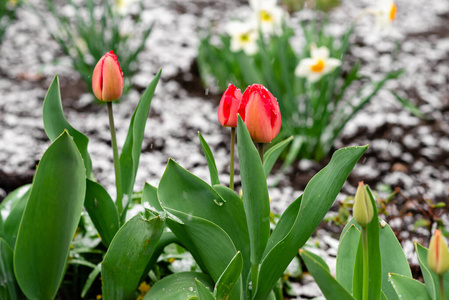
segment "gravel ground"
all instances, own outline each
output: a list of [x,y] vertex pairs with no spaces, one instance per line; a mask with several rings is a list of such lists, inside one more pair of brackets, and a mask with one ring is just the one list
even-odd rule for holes
[[[352,173],[338,200],[342,200],[355,192],[358,180],[363,180],[374,188],[381,184],[401,188],[405,195],[413,199],[428,198],[435,201],[448,201],[449,167],[449,2],[437,0],[397,0],[398,18],[388,32],[374,32],[372,17],[362,18],[356,27],[349,61],[361,60],[363,73],[378,78],[392,68],[405,68],[406,74],[387,84],[386,89],[378,94],[367,107],[348,123],[335,147],[370,144],[370,148]],[[216,113],[220,96],[201,87],[195,64],[198,42],[198,32],[215,22],[220,29],[229,17],[235,15],[237,7],[245,5],[244,1],[179,0],[161,1],[145,1],[144,21],[156,24],[145,49],[140,58],[140,72],[133,79],[135,87],[119,104],[114,106],[119,146],[123,143],[131,116],[142,91],[159,69],[163,69],[162,78],[152,102],[135,189],[140,191],[145,180],[156,186],[170,156],[187,169],[205,180],[209,180],[206,162],[200,150],[197,132],[201,131],[213,150],[222,182],[229,180],[227,143],[229,132],[218,124]],[[66,58],[32,11],[20,9],[17,21],[10,26],[0,47],[0,160],[0,199],[14,188],[31,181],[36,165],[49,143],[43,130],[42,105],[46,91],[55,73],[59,74],[65,113],[70,123],[90,138],[89,150],[97,180],[114,195],[114,176],[106,107],[92,103],[92,98]],[[298,162],[281,175],[279,185],[270,189],[273,211],[282,212],[300,193],[308,179],[325,165],[303,160]],[[371,1],[344,0],[342,5],[331,12],[329,31],[338,36]],[[401,107],[388,90],[396,91],[400,96],[407,97],[427,115],[428,121],[414,117]],[[299,299],[307,299],[320,294],[313,282],[302,286],[294,285]],[[332,237],[322,242],[331,264],[335,264],[336,242]],[[314,18],[318,15],[308,9],[291,16],[290,23],[296,24],[301,20]],[[398,232],[410,229],[414,221],[402,219],[391,225]],[[403,244],[411,260],[413,254],[410,246],[413,235],[404,236]],[[401,211],[404,200],[398,200],[395,207]],[[249,8],[243,8],[236,14],[242,14]],[[43,11],[41,4],[30,1]],[[317,235],[326,236],[322,231]],[[296,41],[301,44],[301,36]]]

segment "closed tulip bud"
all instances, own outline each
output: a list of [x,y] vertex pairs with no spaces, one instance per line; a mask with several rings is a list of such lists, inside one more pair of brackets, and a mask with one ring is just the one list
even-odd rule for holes
[[428,254],[427,259],[428,264],[430,269],[439,275],[443,275],[449,268],[449,254],[448,247],[442,235],[441,230],[436,230],[430,242]]
[[92,88],[95,95],[100,101],[110,101],[117,100],[122,94],[123,87],[124,85],[123,80],[123,76],[117,57],[112,50],[110,52],[105,54],[98,62],[95,67],[92,78]]
[[366,227],[371,221],[373,217],[374,212],[372,203],[370,197],[367,192],[363,182],[359,182],[359,185],[357,189],[354,202],[353,211],[354,218],[357,223],[363,227]]
[[224,93],[221,99],[218,110],[218,119],[222,126],[227,127],[237,127],[237,112],[239,108],[242,97],[241,91],[232,84],[230,84]]
[[253,141],[257,143],[270,143],[279,133],[281,126],[281,115],[279,105],[276,99],[263,85],[257,84],[253,84],[247,88],[243,94],[241,103],[238,112],[247,127]]

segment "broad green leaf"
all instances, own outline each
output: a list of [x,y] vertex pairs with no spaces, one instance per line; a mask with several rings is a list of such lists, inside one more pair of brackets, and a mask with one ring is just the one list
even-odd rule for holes
[[126,139],[121,152],[120,158],[121,180],[123,188],[123,194],[128,196],[128,199],[131,199],[139,162],[146,123],[148,116],[151,102],[157,85],[161,75],[161,70],[160,70],[146,89],[139,102],[131,119]]
[[86,184],[86,195],[84,205],[91,219],[100,235],[102,241],[107,248],[109,246],[114,236],[119,229],[119,216],[115,205],[112,199],[105,189],[98,183],[87,179]]
[[50,146],[44,154],[38,166],[34,177],[30,194],[22,219],[18,234],[14,251],[14,267],[17,280],[24,294],[30,299],[54,299],[63,276],[71,242],[76,230],[80,217],[84,201],[86,185],[85,167],[81,156],[73,140],[65,130]]
[[92,170],[92,164],[90,156],[87,149],[89,140],[85,135],[75,129],[69,124],[64,115],[62,105],[59,83],[59,77],[56,75],[47,92],[43,106],[43,116],[44,128],[48,138],[52,141],[59,137],[64,130],[67,130],[72,137],[84,161],[86,177],[90,178]]
[[358,160],[366,150],[367,146],[362,147],[350,147],[341,149],[335,152],[327,166],[313,177],[307,185],[303,195],[301,196],[290,205],[281,217],[268,242],[260,270],[259,282],[253,299],[264,299],[268,294],[298,251],[306,242],[330,208],[349,174]]
[[[216,185],[213,189],[205,182],[191,173],[184,169],[172,160],[169,160],[168,164],[159,184],[158,193],[159,201],[163,209],[179,218],[187,225],[190,220],[184,220],[185,215],[197,217],[211,222],[221,228],[232,241],[233,246],[245,256],[248,252],[249,237],[247,229],[245,216],[241,199],[231,190],[223,186]],[[217,277],[211,276],[216,280],[235,254],[235,250],[224,267],[220,272]],[[249,263],[247,267],[249,270]]]
[[104,299],[118,299],[116,300],[132,299],[145,269],[155,249],[163,231],[164,221],[159,217],[157,217],[147,220],[138,214],[122,226],[114,237],[101,265],[101,275],[103,283],[102,291]]
[[88,292],[94,281],[100,273],[101,271],[101,263],[99,263],[91,272],[88,277],[84,285],[81,293],[81,297],[84,298],[87,292]]
[[214,294],[217,300],[225,300],[229,299],[229,295],[241,276],[243,265],[243,259],[241,254],[242,253],[238,252],[231,261],[223,273],[217,281],[214,292]]
[[270,207],[268,191],[264,169],[259,154],[241,117],[238,115],[237,136],[241,180],[243,193],[243,202],[248,228],[250,242],[251,256],[251,265],[259,265],[266,247],[270,231]]
[[[432,271],[430,269],[427,263],[427,259],[428,249],[425,248],[418,244],[415,244],[415,249],[416,251],[426,287],[429,294],[433,300],[437,300],[441,299],[440,295],[438,275]],[[444,299],[449,299],[449,272],[446,272],[443,276],[444,288],[445,286],[444,293]]]
[[19,299],[23,298],[20,290],[17,284],[14,273],[13,262],[13,251],[6,241],[0,237],[0,298],[6,300],[12,300]]
[[158,198],[157,192],[157,188],[153,186],[146,182],[145,183],[142,196],[142,201],[141,199],[142,204],[147,203],[150,205],[150,209],[160,213],[164,211],[160,204]]
[[266,178],[269,175],[275,163],[279,156],[282,152],[289,144],[293,139],[293,136],[290,137],[278,143],[269,149],[264,155],[264,159],[263,166]]
[[[388,273],[394,273],[406,276],[411,278],[411,273],[409,265],[401,246],[394,233],[386,222],[379,218],[380,227],[379,230],[379,242],[381,255],[382,277],[382,289],[388,299],[398,299],[395,292],[388,281]],[[356,251],[356,244],[354,244],[351,249],[349,240],[347,244],[342,252],[347,254],[341,263],[342,270],[343,269],[355,260],[349,256],[348,251]],[[360,225],[355,223],[354,219],[351,219],[342,231],[342,236],[346,236],[348,228],[355,226],[360,233],[361,229]],[[339,279],[339,267],[340,254],[337,254],[337,279]],[[340,244],[338,253],[340,253],[340,247],[342,247],[343,241]],[[344,286],[346,287],[348,282],[345,280]],[[349,272],[351,270],[345,270]]]
[[396,293],[398,299],[404,299],[425,300],[431,300],[432,298],[430,297],[424,284],[407,276],[391,273],[393,274],[389,274],[389,278],[390,282]]
[[[378,300],[381,294],[382,280],[382,267],[381,254],[379,242],[379,233],[380,227],[378,218],[376,218],[377,212],[376,202],[368,186],[364,186],[370,197],[373,208],[373,214],[374,216],[370,223],[366,226],[368,245],[368,263],[369,273],[368,296],[368,300]],[[358,275],[363,273],[363,259],[360,259],[363,253],[363,249],[359,246],[354,268],[355,272],[353,280],[353,294],[355,298],[360,299],[359,296],[362,292],[363,280],[363,276]]]
[[20,188],[20,192],[8,196],[11,200],[8,205],[10,211],[3,223],[3,227],[4,237],[7,243],[14,248],[20,224],[25,207],[30,193],[31,185],[27,185],[27,186]]
[[198,300],[215,300],[214,296],[213,295],[205,285],[195,278],[196,289],[197,291],[198,296]]
[[151,288],[144,298],[144,300],[163,300],[167,299],[174,300],[185,300],[191,297],[198,297],[196,286],[195,279],[201,282],[207,288],[212,291],[214,284],[211,278],[207,275],[202,273],[190,272],[180,272],[168,276],[156,282]]
[[198,133],[201,145],[202,148],[205,155],[209,170],[211,183],[212,186],[218,184],[220,184],[219,180],[218,173],[214,158],[211,150],[205,139],[203,137],[199,131]]
[[396,293],[388,279],[388,274],[393,273],[411,278],[412,276],[409,264],[401,246],[390,226],[380,219],[380,225],[379,237],[382,266],[382,290],[389,300],[401,300],[397,297]]
[[314,278],[326,298],[327,299],[352,300],[354,299],[348,291],[329,273],[329,269],[326,264],[324,267],[323,263],[318,256],[310,252],[304,250],[300,252],[301,257],[304,261],[308,270]]
[[26,193],[30,190],[31,186],[31,184],[26,184],[16,189],[10,193],[1,201],[0,206],[0,211],[11,211],[16,204],[24,195]]
[[350,293],[352,293],[353,277],[354,268],[357,251],[359,242],[361,237],[359,229],[353,224],[351,224],[345,234],[341,236],[340,242],[338,247],[336,263],[336,278],[339,283]]

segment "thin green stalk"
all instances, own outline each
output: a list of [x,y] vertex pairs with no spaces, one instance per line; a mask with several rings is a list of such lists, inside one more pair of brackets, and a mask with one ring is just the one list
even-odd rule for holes
[[263,164],[264,158],[263,160],[264,154],[264,143],[257,143],[258,147],[258,151],[262,162]]
[[368,242],[367,231],[366,227],[362,227],[362,239],[363,259],[363,285],[362,296],[362,300],[367,300],[368,298],[369,275],[369,267],[368,246]]
[[234,155],[235,141],[235,128],[231,128],[231,147],[230,170],[230,189],[233,190],[234,190],[234,159],[235,153]]
[[440,299],[443,300],[445,299],[444,288],[443,276],[441,275],[437,276],[439,277],[439,283],[440,295]]
[[107,102],[108,113],[109,117],[109,121],[111,136],[111,141],[113,152],[113,157],[115,173],[116,183],[117,198],[116,205],[117,203],[118,214],[121,215],[123,209],[122,198],[123,197],[121,181],[120,162],[119,160],[117,144],[116,138],[116,134],[113,115],[112,102]]

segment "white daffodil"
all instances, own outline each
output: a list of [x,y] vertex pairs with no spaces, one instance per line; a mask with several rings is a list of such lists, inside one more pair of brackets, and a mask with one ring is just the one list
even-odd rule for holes
[[373,10],[376,20],[376,26],[381,29],[388,28],[394,20],[395,20],[397,11],[397,7],[394,1],[392,0],[378,0],[378,3],[377,8]]
[[247,55],[251,55],[255,54],[258,50],[257,45],[258,34],[254,22],[249,22],[231,21],[227,26],[227,33],[230,35],[231,39],[230,51],[237,52],[243,50]]
[[121,15],[123,16],[127,14],[128,13],[132,3],[136,1],[134,0],[115,0],[116,7],[116,11]]
[[276,5],[276,0],[249,0],[250,4],[255,14],[255,18],[258,25],[262,33],[271,35],[272,34],[280,34],[282,31],[282,22],[286,15],[285,11],[281,7]]
[[299,77],[306,77],[309,82],[315,82],[319,80],[322,76],[331,72],[341,65],[341,61],[338,59],[329,57],[329,49],[323,46],[318,48],[312,44],[310,53],[312,57],[302,59],[299,64],[295,70],[295,75]]

